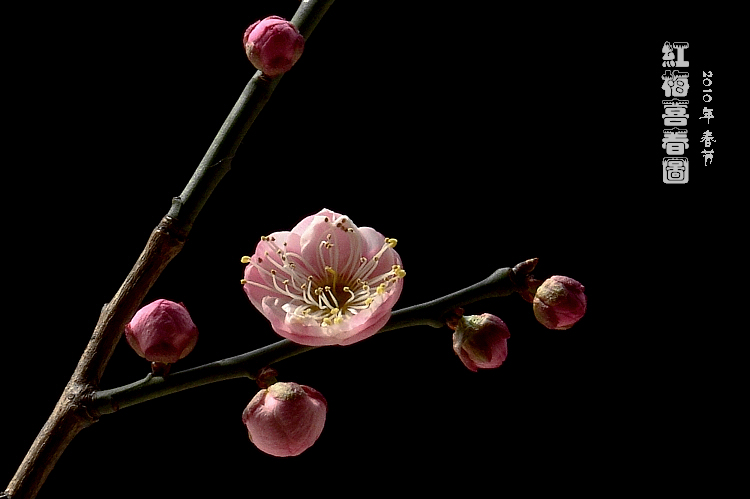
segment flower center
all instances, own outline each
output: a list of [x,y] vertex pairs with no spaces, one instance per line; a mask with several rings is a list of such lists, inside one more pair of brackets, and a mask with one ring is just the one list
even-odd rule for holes
[[261,239],[267,242],[275,252],[275,256],[266,251],[264,257],[257,257],[257,263],[249,257],[242,257],[243,263],[250,263],[273,281],[273,287],[257,282],[242,280],[242,284],[250,284],[289,297],[290,301],[282,307],[284,311],[300,318],[311,318],[324,327],[340,324],[350,317],[371,306],[378,296],[382,295],[400,279],[405,276],[405,272],[400,265],[393,265],[386,271],[375,275],[379,261],[385,252],[395,247],[397,240],[386,237],[380,250],[369,260],[361,255],[361,239],[355,235],[353,228],[346,228],[346,219],[342,219],[335,227],[348,233],[351,237],[349,254],[341,254],[330,233],[319,243],[316,262],[309,262],[299,254],[286,249],[286,242],[280,248],[273,237],[265,236]]

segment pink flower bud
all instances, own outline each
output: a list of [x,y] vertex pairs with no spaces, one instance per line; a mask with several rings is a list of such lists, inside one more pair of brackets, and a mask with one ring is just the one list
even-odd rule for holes
[[322,432],[326,417],[327,403],[324,397],[316,390],[307,386],[291,382],[278,382],[258,392],[243,411],[242,420],[248,430],[250,439],[257,448],[266,453],[280,457],[296,456],[312,446]]
[[585,313],[587,300],[584,291],[584,286],[579,282],[571,278],[563,276],[552,276],[539,286],[533,300],[533,308],[535,316],[540,323],[549,329],[564,330],[573,326]]
[[183,358],[189,354],[195,346],[198,338],[198,331],[187,310],[183,304],[163,299],[159,299],[140,309],[125,328],[125,338],[138,355],[150,361],[168,364]]
[[249,26],[243,37],[243,42],[247,56],[255,68],[260,70],[268,76],[275,77],[288,71],[299,60],[304,48],[304,39],[295,26],[278,16],[270,16]]
[[496,316],[486,313],[478,316],[465,316],[459,320],[453,335],[453,349],[467,368],[474,372],[479,368],[495,368],[501,365],[508,355],[507,340],[510,336],[508,328],[504,322]]

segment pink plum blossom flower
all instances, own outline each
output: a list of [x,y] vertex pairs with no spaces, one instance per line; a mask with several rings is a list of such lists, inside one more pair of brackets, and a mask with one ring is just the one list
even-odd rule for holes
[[394,249],[397,240],[384,237],[374,229],[367,227],[357,227],[348,217],[323,208],[317,215],[307,216],[289,232],[277,232],[261,238],[252,257],[245,256],[241,260],[247,264],[242,281],[244,290],[251,302],[271,323],[272,327],[278,334],[299,344],[314,346],[351,344],[371,336],[380,330],[390,318],[391,311],[401,293],[405,274],[400,257]]
[[463,316],[457,322],[453,336],[453,349],[465,366],[473,372],[477,372],[478,368],[495,368],[501,365],[508,356],[507,339],[511,336],[507,326],[499,317],[486,313],[478,316]]
[[585,314],[587,301],[584,291],[584,287],[580,282],[568,277],[555,275],[544,281],[537,289],[533,301],[533,308],[535,316],[540,323],[549,329],[562,330],[570,328]]
[[128,343],[136,352],[140,356],[152,362],[171,364],[188,355],[196,345],[198,337],[198,331],[187,310],[183,304],[163,299],[159,299],[145,306],[139,310],[125,328],[125,336]]
[[265,74],[271,77],[275,77],[288,71],[299,59],[304,49],[304,39],[295,26],[279,16],[271,16],[254,23],[248,27],[243,36],[243,44],[248,58],[255,68],[260,70]]
[[324,397],[313,388],[295,383],[278,382],[258,392],[243,411],[242,419],[248,431],[249,438],[256,447],[266,453],[280,457],[296,456],[312,446],[322,432],[326,417],[327,403]]

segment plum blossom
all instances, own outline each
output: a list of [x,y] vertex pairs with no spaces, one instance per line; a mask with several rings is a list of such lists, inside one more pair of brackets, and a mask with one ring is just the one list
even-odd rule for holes
[[319,392],[310,387],[291,382],[278,382],[258,392],[243,411],[242,420],[248,431],[249,438],[256,447],[266,453],[279,457],[297,456],[314,444],[322,432],[326,418],[327,402]]
[[486,313],[478,316],[469,316],[461,317],[455,324],[453,338],[453,349],[465,366],[473,372],[477,372],[478,368],[495,368],[500,366],[508,356],[507,340],[510,336],[508,328],[500,318],[491,314]]
[[537,289],[533,301],[533,309],[535,316],[540,323],[549,329],[562,330],[569,329],[585,314],[587,302],[584,292],[585,288],[581,283],[569,277],[555,275],[544,281]]
[[380,330],[390,318],[391,311],[401,293],[405,274],[400,257],[394,249],[397,241],[386,237],[370,227],[357,227],[349,217],[324,209],[315,215],[306,217],[290,231],[278,232],[262,237],[252,257],[245,256],[241,260],[247,264],[242,281],[244,290],[251,302],[271,323],[272,327],[278,334],[299,344],[314,346],[351,344],[371,336]]
[[279,16],[270,16],[262,20],[257,21],[248,27],[243,36],[243,44],[248,58],[255,68],[260,70],[268,76],[275,77],[288,71],[299,59],[304,49],[304,39],[295,26]]
[[183,304],[163,299],[159,299],[145,306],[138,311],[125,328],[125,336],[128,343],[136,352],[140,356],[152,362],[171,364],[188,355],[196,345],[198,337],[198,331],[187,310]]

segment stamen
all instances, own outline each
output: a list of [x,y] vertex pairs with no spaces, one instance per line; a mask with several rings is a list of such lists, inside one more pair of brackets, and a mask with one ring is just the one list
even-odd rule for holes
[[288,257],[292,257],[305,267],[306,271],[305,273],[310,274],[313,267],[309,262],[300,255],[296,253],[290,252],[285,253]]
[[404,278],[406,274],[406,272],[402,269],[400,265],[393,265],[392,270],[394,274],[395,274],[397,278]]
[[339,307],[339,304],[337,299],[332,291],[330,286],[326,286],[325,291],[328,292],[328,293],[331,298],[335,308]]
[[324,256],[322,250],[325,245],[326,245],[326,241],[321,241],[318,247],[318,254],[319,264],[318,268],[323,267],[325,268],[327,265],[325,261]]
[[[242,285],[251,284],[271,292],[283,295],[292,299],[285,308],[291,315],[316,321],[320,326],[329,327],[343,323],[349,318],[370,307],[378,296],[386,294],[392,285],[407,274],[399,264],[394,264],[386,271],[382,269],[383,257],[387,251],[395,247],[399,241],[393,238],[384,238],[381,248],[370,258],[363,256],[363,240],[347,218],[341,218],[331,223],[329,217],[324,217],[326,221],[345,233],[324,233],[324,237],[313,252],[312,261],[303,258],[301,254],[287,251],[287,241],[278,246],[273,236],[264,236],[260,239],[268,244],[263,252],[266,263],[257,255],[241,257],[242,263],[254,265],[269,285],[241,279]],[[347,247],[347,256],[340,258],[339,247]],[[395,255],[389,255],[385,261],[392,262]],[[381,275],[373,276],[375,270],[383,271]]]

